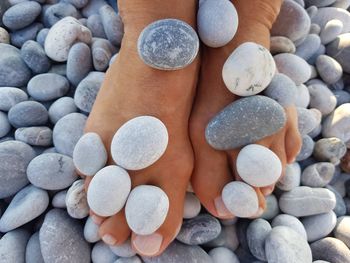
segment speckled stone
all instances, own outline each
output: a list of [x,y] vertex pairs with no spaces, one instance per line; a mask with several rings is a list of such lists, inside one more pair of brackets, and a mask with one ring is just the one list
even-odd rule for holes
[[272,80],[264,92],[265,95],[275,100],[279,103],[284,107],[294,105],[296,100],[296,97],[298,93],[297,87],[291,79],[285,75],[280,73],[276,73],[278,74],[275,74]]
[[333,84],[337,82],[342,76],[343,73],[341,65],[334,59],[332,57],[325,55],[321,55],[316,59],[316,64],[317,70],[322,79],[328,84]]
[[270,223],[267,221],[263,219],[256,219],[250,223],[248,228],[247,229],[247,239],[249,248],[251,253],[258,259],[263,260],[261,261],[266,261],[265,246],[265,241],[272,229]]
[[29,185],[17,193],[11,202],[2,216],[0,222],[0,232],[7,232],[17,228],[29,222],[40,215],[45,211],[49,204],[49,197],[47,192],[34,186]]
[[74,44],[71,48],[68,55],[67,64],[67,77],[72,84],[76,86],[80,83],[80,81],[84,79],[92,69],[92,60],[90,47],[86,44],[81,42]]
[[332,179],[334,175],[335,170],[335,166],[331,163],[325,162],[318,162],[320,163],[313,164],[304,169],[304,170],[301,177],[301,181],[302,185],[316,188],[317,187],[323,187],[327,185]]
[[180,231],[176,238],[183,243],[190,245],[200,245],[211,241],[218,237],[221,231],[221,226],[219,221],[214,217],[210,215],[206,214],[202,214],[192,219],[187,220],[183,223]]
[[[205,1],[200,7],[197,14],[197,23],[198,33],[201,41],[205,44],[210,47],[214,47],[215,48],[219,47],[224,46],[231,41],[235,34],[237,30],[238,26],[238,15],[236,10],[234,6],[230,1],[224,0],[218,1]],[[225,30],[221,29],[226,25]]]
[[201,247],[197,246],[189,246],[176,241],[171,243],[167,249],[160,255],[155,257],[142,257],[142,260],[146,263],[165,263],[163,262],[172,263],[177,263],[181,262],[192,263],[199,263],[197,262],[206,263],[213,263],[211,258]]
[[299,164],[295,162],[296,163],[289,164],[286,166],[285,171],[285,175],[277,182],[276,186],[280,189],[284,191],[289,191],[300,185],[301,169]]
[[348,54],[350,49],[350,33],[346,33],[344,34],[338,35],[336,39],[327,45],[327,54],[332,57],[341,64],[342,67],[344,72],[349,73],[350,73],[350,67],[349,58]]
[[22,142],[14,141],[6,141],[0,143],[0,164],[1,162],[0,171],[0,198],[5,198],[11,196],[19,191],[23,187],[28,184],[28,179],[26,173],[27,166],[30,162],[36,155],[33,149],[28,145]]
[[88,217],[88,218],[86,221],[84,228],[84,236],[85,240],[91,243],[93,243],[97,242],[101,239],[99,235],[99,228],[100,226],[95,223],[91,218],[92,217]]
[[24,44],[26,42],[30,40],[35,40],[36,37],[38,32],[42,29],[43,29],[43,25],[40,23],[32,23],[32,24],[20,30],[11,32],[10,34],[11,40],[11,44],[19,48],[21,48]]
[[26,246],[28,241],[30,237],[30,235],[26,230],[22,229],[17,229],[12,231],[5,234],[0,240],[0,249],[1,261],[5,263],[25,263],[25,256]]
[[62,190],[64,191],[60,191],[53,196],[52,201],[52,206],[56,208],[66,208],[66,203],[65,201],[67,193],[67,190]]
[[259,207],[258,199],[257,194],[253,188],[247,184],[242,182],[235,181],[228,184],[223,188],[222,194],[222,198],[225,205],[230,212],[236,216],[245,218],[251,217],[256,214],[257,214]]
[[346,206],[344,200],[342,196],[337,190],[337,189],[330,185],[327,185],[326,188],[332,192],[333,192],[336,198],[336,204],[333,210],[338,217],[340,216],[344,216],[346,213]]
[[300,186],[295,188],[289,192],[283,193],[279,200],[279,204],[280,208],[284,213],[296,216],[298,217],[303,216],[308,216],[313,215],[330,212],[332,210],[333,210],[336,204],[336,199],[334,194],[330,190],[321,188],[312,188],[304,186]]
[[76,181],[75,181],[69,189],[66,195],[65,201],[67,209],[68,214],[73,218],[80,219],[87,217],[89,214],[89,207],[87,201],[86,193],[85,188],[85,181],[81,179]]
[[201,208],[201,204],[198,198],[192,193],[187,192],[186,195],[184,205],[184,211],[183,218],[186,219],[190,219],[196,217],[200,212]]
[[30,69],[36,74],[41,73],[47,72],[51,66],[51,63],[45,52],[43,48],[39,43],[32,40],[29,40],[22,45],[21,50],[21,56],[23,60]]
[[295,262],[312,263],[312,253],[310,248],[306,240],[299,234],[292,229],[288,227],[284,226],[278,226],[273,228],[265,242],[266,258],[269,263],[291,262]]
[[[315,143],[312,138],[308,135],[302,135],[302,146],[300,151],[296,157],[296,161],[301,161],[305,160],[311,156],[312,155]],[[310,130],[309,135],[314,129],[318,128],[316,127],[311,131]]]
[[168,144],[168,134],[166,126],[162,122],[161,120],[151,116],[140,116],[130,120],[121,126],[116,133],[113,138],[111,146],[111,154],[114,161],[123,168],[130,170],[138,170],[146,168],[156,162],[164,153]]
[[52,144],[52,131],[50,128],[46,127],[27,127],[23,128],[18,128],[15,132],[15,139],[19,141],[21,141],[33,146],[51,146]]
[[111,58],[114,54],[116,51],[116,49],[108,40],[99,38],[94,38],[92,44],[92,57],[93,63],[95,70],[100,71],[105,71],[109,67],[109,63]]
[[104,242],[100,241],[101,242],[96,243],[93,248],[91,254],[92,262],[97,263],[115,263],[115,262],[118,258],[111,250],[108,245],[107,246]]
[[69,156],[73,155],[74,148],[76,144],[80,138],[83,134],[84,129],[87,117],[85,115],[78,113],[71,113],[59,119],[55,126],[53,130],[53,140],[55,148],[58,152]]
[[8,28],[12,30],[16,30],[21,29],[31,24],[41,12],[41,5],[36,2],[32,1],[26,1],[21,3],[20,3],[13,6],[8,9],[4,14],[2,18],[2,21],[4,25]]
[[340,163],[340,159],[346,154],[346,150],[347,150],[345,143],[343,142],[339,139],[335,137],[331,137],[333,138],[324,138],[317,141],[315,145],[314,152],[313,154],[316,159],[320,161],[328,161],[334,164],[334,165],[338,165]]
[[272,227],[283,226],[284,226],[288,227],[292,229],[296,232],[300,234],[306,241],[307,239],[307,234],[305,229],[303,225],[300,220],[296,217],[286,214],[281,214],[277,216],[276,216],[271,223]]
[[124,31],[124,26],[120,16],[116,13],[112,7],[108,5],[105,5],[98,9],[101,18],[104,29],[104,31],[108,39],[113,45],[118,46],[121,44],[121,41],[123,37]]
[[77,111],[77,107],[76,106],[73,98],[69,97],[62,97],[54,102],[50,107],[48,112],[50,121],[54,124],[58,122],[58,120],[71,113],[73,113]]
[[[102,169],[94,176],[89,185],[87,196],[87,200],[90,207],[95,213],[101,216],[111,216],[119,212],[123,208],[125,204],[131,189],[131,181],[128,173],[123,169],[119,167],[114,165],[110,165]],[[145,202],[143,202],[139,205],[141,205]]]
[[327,237],[323,239],[322,239],[311,244],[312,253],[315,260],[324,260],[328,261],[332,263],[348,263],[350,258],[350,251],[349,249],[342,241],[332,237]]
[[61,154],[55,153],[45,153],[47,154],[42,154],[33,159],[29,164],[27,170],[27,175],[30,182],[34,185],[41,188],[49,190],[59,190],[64,189],[68,187],[77,179],[77,175],[75,169],[72,158]]
[[297,94],[295,104],[298,107],[307,108],[308,104],[309,106],[310,99],[310,95],[308,89],[305,85],[302,84],[297,86]]
[[275,133],[285,125],[286,117],[283,108],[278,103],[271,99],[263,96],[253,96],[237,100],[225,108],[212,119],[207,126],[205,135],[208,143],[214,148],[220,150],[228,150],[243,146],[257,141]]
[[319,36],[315,34],[309,34],[301,44],[297,46],[295,54],[304,59],[304,60],[308,60],[319,48],[321,44],[321,41]]
[[332,211],[330,211],[330,212],[312,216],[302,218],[301,221],[305,228],[307,234],[307,238],[308,242],[313,242],[329,235],[335,227],[337,220],[336,214]]
[[266,204],[266,207],[263,214],[260,217],[263,219],[269,220],[273,218],[278,215],[280,211],[279,210],[278,201],[275,195],[271,194],[265,197]]
[[103,81],[105,77],[105,73],[101,72],[95,72],[93,71],[88,74],[79,84],[76,89],[74,97],[74,101],[77,107],[81,110],[85,112],[89,112],[91,111],[97,95],[101,87]]
[[8,117],[11,124],[13,126],[16,128],[24,127],[35,126],[45,125],[48,120],[48,113],[46,109],[42,104],[35,101],[24,101],[17,104],[10,109],[8,113]]
[[281,53],[295,53],[296,49],[295,45],[294,44],[289,38],[282,36],[272,36],[270,39],[270,51],[273,55]]
[[166,70],[174,70],[183,68],[191,64],[197,55],[199,47],[199,40],[197,34],[191,26],[181,20],[173,19],[163,19],[152,23],[145,28],[141,33],[139,37],[137,46],[139,55],[145,64],[157,69]]
[[25,260],[26,263],[44,263],[44,260],[41,253],[39,237],[39,232],[35,232],[30,238],[28,242],[26,247]]
[[294,42],[298,40],[303,39],[308,33],[310,28],[311,22],[309,17],[307,13],[304,8],[299,5],[294,1],[290,0],[286,0],[288,1],[283,1],[280,12],[277,19],[273,25],[271,32],[273,36],[283,36],[287,37]]
[[79,21],[72,17],[65,17],[55,24],[50,30],[46,38],[45,45],[45,51],[48,56],[55,61],[60,62],[68,61],[67,60],[70,48],[75,42],[79,41],[87,44],[91,44],[92,36],[90,30],[82,25]]
[[88,244],[84,239],[83,234],[83,230],[80,224],[75,220],[69,217],[65,211],[58,209],[52,209],[46,214],[44,222],[40,230],[40,235],[39,233],[41,251],[45,262],[60,262],[64,263],[81,262],[90,262],[90,248]]
[[169,207],[169,200],[165,192],[161,189],[155,186],[147,185],[142,185],[134,188],[131,192],[128,198],[125,208],[125,213],[127,222],[131,230],[135,233],[141,235],[148,235],[153,233],[162,225],[165,220],[168,213]]
[[223,247],[218,247],[209,251],[209,256],[212,258],[213,262],[214,263],[239,263],[239,260],[235,253],[230,250],[230,249]]
[[321,43],[325,45],[328,44],[334,40],[335,40],[338,35],[341,34],[341,33],[343,29],[343,22],[337,19],[332,19],[325,24],[321,31],[320,35],[321,39]]
[[349,247],[350,247],[350,216],[342,216],[337,219],[337,223],[334,229],[334,236],[338,239],[342,241]]
[[1,27],[0,28],[0,43],[9,44],[10,44],[10,36],[6,29],[5,29]]
[[284,74],[291,78],[295,83],[297,85],[299,85],[305,82],[310,79],[311,73],[311,69],[307,62],[301,58],[293,54],[287,53],[284,53],[276,55],[275,54],[274,58],[277,68],[279,72]]
[[10,132],[12,128],[8,119],[6,113],[0,111],[0,138],[4,137],[5,136]]
[[127,257],[132,257],[136,255],[136,253],[133,249],[131,244],[131,240],[129,237],[123,244],[116,246],[110,246],[111,251],[116,255],[120,257],[129,258]]
[[87,22],[87,26],[90,30],[92,34],[93,37],[97,37],[106,39],[107,37],[105,32],[104,29],[101,16],[98,14],[94,14],[90,16],[89,15]]
[[66,2],[61,1],[50,6],[45,10],[43,20],[46,26],[47,27],[51,27],[62,19],[66,17],[68,17],[79,18],[79,14],[76,8],[72,5]]

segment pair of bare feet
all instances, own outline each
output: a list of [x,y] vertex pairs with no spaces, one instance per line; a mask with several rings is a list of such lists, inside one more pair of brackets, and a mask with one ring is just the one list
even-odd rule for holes
[[[175,238],[181,226],[186,189],[191,180],[194,191],[204,207],[214,216],[225,219],[234,217],[225,207],[221,199],[221,193],[224,185],[233,180],[239,180],[235,171],[235,162],[239,150],[224,152],[215,150],[206,143],[204,131],[208,122],[223,108],[237,98],[227,90],[221,78],[222,67],[227,58],[237,46],[246,41],[255,42],[269,48],[270,28],[278,13],[282,0],[232,0],[239,14],[239,28],[235,37],[228,45],[216,49],[203,46],[197,59],[190,65],[182,70],[172,71],[163,71],[152,69],[143,63],[137,53],[137,40],[142,29],[155,20],[167,18],[178,18],[196,28],[197,0],[170,0],[166,1],[118,0],[119,9],[125,28],[125,33],[117,60],[110,68],[88,120],[85,132],[95,132],[100,135],[108,149],[112,138],[118,128],[127,121],[137,116],[144,115],[154,116],[162,120],[168,128],[169,142],[166,152],[155,164],[141,171],[129,171],[132,181],[132,187],[144,184],[160,186],[167,194],[170,202],[170,210],[164,223],[154,234],[147,236],[140,236],[130,232],[123,210],[110,218],[102,218],[92,214],[94,221],[100,224],[100,235],[107,244],[114,245],[122,244],[131,236],[133,248],[141,255],[152,256],[160,254]],[[293,161],[299,150],[301,144],[297,127],[296,110],[292,107],[286,109],[288,121],[285,127],[276,134],[257,142],[273,150],[281,159],[283,166]],[[261,211],[265,208],[265,196],[273,191],[274,186],[255,189],[259,196]]]

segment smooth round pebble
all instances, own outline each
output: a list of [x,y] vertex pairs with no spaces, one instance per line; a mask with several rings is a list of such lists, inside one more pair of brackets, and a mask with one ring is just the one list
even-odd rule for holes
[[30,127],[18,128],[15,132],[15,139],[19,141],[21,141],[33,146],[40,146],[47,147],[52,145],[52,130],[47,127],[39,126],[37,127]]
[[225,247],[230,249],[234,251],[238,248],[239,244],[239,241],[237,235],[237,230],[235,225],[231,225],[227,226],[222,226],[221,232],[220,233],[217,238],[205,244],[205,247],[213,248],[220,247]]
[[346,213],[346,205],[344,201],[343,197],[337,189],[330,185],[327,185],[326,188],[332,192],[333,192],[336,198],[336,204],[333,210],[338,217],[340,216],[344,216]]
[[100,71],[105,71],[109,66],[109,64],[110,60],[114,53],[116,53],[116,48],[107,40],[106,39],[94,38],[93,40],[91,50],[92,48],[92,59],[95,70]]
[[[344,33],[346,34],[341,34],[337,36],[337,38],[327,45],[327,51],[326,49],[327,54],[333,58],[340,63],[342,67],[344,72],[349,73],[350,73],[350,66],[348,52],[349,54],[349,43],[350,33]],[[347,14],[349,16],[348,11]]]
[[48,113],[45,107],[41,103],[34,101],[24,101],[17,104],[10,109],[8,113],[8,118],[12,126],[16,128],[25,127],[45,125],[48,120]]
[[39,43],[32,40],[29,40],[23,44],[21,48],[21,56],[24,61],[29,68],[36,74],[41,73],[47,72],[51,66],[51,63],[45,52],[43,48]]
[[[306,37],[301,44],[297,46],[295,54],[305,60],[307,60],[311,58],[317,51],[319,48],[321,44],[321,42],[320,37],[316,34],[311,34],[310,32],[310,34],[306,36]],[[317,24],[315,25],[318,27],[319,27]]]
[[288,227],[292,229],[296,232],[298,233],[307,240],[307,234],[303,224],[302,223],[298,218],[291,215],[285,214],[280,214],[274,218],[271,224],[273,228],[279,226],[284,226]]
[[89,15],[87,22],[87,26],[90,30],[92,32],[92,36],[95,37],[102,38],[106,39],[107,37],[105,32],[104,29],[101,16],[98,14],[94,14],[90,16]]
[[54,195],[52,199],[52,206],[55,208],[64,208],[64,210],[67,206],[65,201],[67,193],[67,190],[63,190]]
[[57,3],[57,2],[47,7],[44,12],[43,21],[46,26],[50,28],[64,18],[67,17],[79,18],[81,16],[80,15],[77,10],[74,6],[66,2],[60,1],[62,2]]
[[68,214],[73,218],[80,219],[87,217],[89,214],[89,210],[90,210],[87,202],[87,198],[85,188],[85,181],[82,179],[75,181],[70,187],[67,192],[65,199],[66,206]]
[[112,44],[120,47],[124,32],[124,26],[120,16],[111,6],[107,5],[103,5],[103,6],[98,9],[97,9],[101,19],[103,25],[104,31],[108,39]]
[[313,113],[310,109],[308,109],[297,107],[298,121],[298,128],[301,135],[306,135],[309,133],[319,125],[318,121]]
[[35,232],[30,238],[28,242],[26,247],[25,258],[25,262],[28,263],[44,263],[44,260],[41,253],[39,236],[39,232]]
[[5,234],[0,240],[0,249],[1,261],[3,262],[10,263],[25,262],[25,256],[26,246],[28,241],[30,237],[30,235],[26,230],[22,229],[16,229]]
[[186,219],[190,219],[195,217],[200,213],[201,209],[201,204],[199,200],[194,194],[187,192],[186,195],[184,205],[184,211],[183,218]]
[[[50,121],[54,124],[55,124],[59,121],[58,120],[71,113],[77,112],[77,108],[75,104],[74,99],[70,97],[63,97],[58,99],[53,103],[51,105],[48,112]],[[1,89],[0,92],[1,94]]]
[[125,258],[120,258],[115,261],[114,263],[142,263],[141,259],[139,257],[135,256],[131,257]]
[[283,74],[279,73],[275,74],[272,80],[264,92],[265,95],[275,100],[279,103],[284,107],[294,105],[296,100],[296,97],[298,93],[296,85],[294,83],[290,78]]
[[16,47],[21,48],[25,43],[26,42],[30,40],[35,40],[38,32],[42,29],[43,29],[43,25],[40,23],[34,23],[20,30],[11,32],[10,34],[11,40],[11,44]]
[[277,182],[276,186],[281,190],[286,191],[290,191],[296,187],[300,186],[301,170],[300,166],[296,161],[295,163],[289,164],[286,165],[285,171],[285,175]]
[[137,45],[138,53],[144,63],[151,67],[162,70],[175,70],[183,68],[191,64],[197,55],[199,48],[199,40],[197,34],[191,26],[181,20],[173,19],[162,19],[154,22],[144,28],[139,37]]
[[310,100],[310,96],[308,88],[304,85],[302,84],[297,86],[297,94],[295,104],[295,106],[303,108],[307,108],[309,104]]
[[116,255],[120,257],[126,258],[135,256],[136,254],[137,253],[133,250],[131,242],[131,240],[129,237],[123,244],[119,245],[110,246],[111,251]]
[[68,57],[67,60],[67,77],[72,84],[76,86],[87,76],[92,69],[92,59],[90,47],[86,44],[81,42],[77,42],[79,43],[74,44],[69,51]]
[[334,175],[335,171],[335,167],[332,163],[324,162],[320,162],[307,166],[302,173],[301,180],[302,185],[316,188],[319,187],[323,187],[327,185],[332,179]]
[[95,243],[99,241],[101,239],[99,235],[99,228],[100,226],[94,222],[91,218],[92,217],[88,217],[88,218],[86,221],[84,228],[84,239],[90,243]]
[[168,134],[166,126],[162,122],[161,120],[151,116],[140,116],[130,120],[121,126],[117,131],[112,140],[111,147],[111,154],[114,161],[123,168],[130,170],[138,170],[146,168],[156,162],[164,153],[168,144]]
[[[300,150],[300,151],[296,157],[296,161],[301,161],[305,160],[311,156],[312,155],[315,143],[312,138],[308,135],[302,135],[302,146]],[[317,129],[315,128],[308,134],[311,134],[314,129]]]
[[111,250],[109,246],[107,245],[102,241],[100,241],[94,245],[92,250],[91,255],[92,262],[97,263],[114,263],[118,258]]
[[209,256],[213,259],[213,263],[238,263],[240,262],[237,256],[229,249],[225,247],[218,247],[209,251]]
[[25,91],[22,90],[18,88],[12,87],[1,87],[0,90],[0,110],[3,111],[9,111],[11,107],[12,107],[20,102],[28,100],[28,96]]
[[142,185],[134,188],[131,192],[128,198],[125,208],[125,213],[127,222],[131,230],[135,233],[139,235],[149,235],[155,232],[164,222],[168,213],[169,207],[169,200],[165,192],[161,189],[155,186],[147,185]]
[[8,28],[12,30],[16,30],[21,29],[31,24],[41,12],[41,5],[34,1],[25,1],[23,2],[15,5],[9,8],[4,14],[2,18],[2,21],[4,25]]
[[342,67],[336,60],[329,56],[325,55],[319,55],[316,61],[316,67],[319,74],[324,81],[328,84],[333,84],[335,83],[342,77],[343,73]]
[[250,223],[247,229],[247,239],[250,252],[257,258],[263,261],[266,261],[265,246],[265,241],[272,229],[270,223],[267,221],[263,219],[256,219]]
[[320,239],[325,237],[331,233],[335,226],[337,221],[337,217],[335,213],[331,210],[330,212],[322,214],[306,217],[302,218],[301,221],[304,226],[305,229],[307,234],[307,238],[308,242],[313,242]]
[[349,262],[350,255],[350,251],[348,247],[340,240],[332,237],[327,237],[325,238],[317,241],[311,244],[312,253],[315,260],[324,260],[328,261],[332,263],[340,263]]

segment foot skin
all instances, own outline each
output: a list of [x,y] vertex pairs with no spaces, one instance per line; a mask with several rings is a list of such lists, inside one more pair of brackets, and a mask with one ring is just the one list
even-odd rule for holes
[[[281,0],[244,0],[246,1],[237,0],[232,1],[236,8],[239,16],[239,24],[236,36],[229,44],[221,48],[215,48],[203,47],[202,52],[200,77],[194,107],[190,121],[190,135],[195,154],[195,166],[191,181],[194,190],[203,205],[210,213],[219,218],[226,219],[235,217],[226,208],[221,198],[222,189],[229,182],[235,180],[241,180],[237,174],[235,166],[239,149],[226,152],[213,149],[205,140],[205,129],[209,121],[226,106],[239,98],[227,89],[222,79],[222,68],[226,60],[236,47],[247,41],[255,42],[269,48],[270,36],[270,29],[277,16],[281,4]],[[301,147],[301,139],[297,127],[297,116],[295,107],[285,108],[287,117],[287,125],[274,135],[265,138],[257,143],[269,148],[278,155],[285,169],[286,163],[293,162]],[[256,216],[261,215],[266,206],[264,196],[271,194],[274,188],[273,186],[255,189],[259,198],[260,208]]]
[[[164,224],[153,234],[149,236],[139,236],[131,232],[125,219],[124,210],[110,218],[102,218],[91,213],[93,220],[101,225],[99,232],[103,240],[110,245],[120,245],[131,236],[134,249],[140,254],[146,256],[152,256],[160,254],[176,236],[181,226],[186,189],[188,185],[193,168],[194,159],[188,131],[188,124],[197,82],[198,70],[198,59],[184,69],[175,71],[163,71],[152,69],[142,62],[137,53],[137,40],[141,31],[149,24],[157,20],[171,17],[183,20],[195,28],[196,0],[183,0],[181,4],[177,0],[166,1],[118,0],[120,14],[124,23],[125,33],[120,51],[117,60],[108,71],[106,77],[87,122],[85,132],[94,132],[99,134],[108,150],[113,136],[118,129],[127,121],[137,116],[148,115],[157,117],[166,125],[169,135],[169,144],[165,153],[154,165],[139,171],[129,171],[133,187],[146,184],[158,186],[164,190],[169,197],[170,209]],[[87,186],[91,179],[87,178]]]

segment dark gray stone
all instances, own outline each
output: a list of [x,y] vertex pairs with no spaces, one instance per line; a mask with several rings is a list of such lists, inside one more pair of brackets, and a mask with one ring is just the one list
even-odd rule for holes
[[7,9],[11,7],[11,5],[8,0],[4,0],[0,2],[0,25],[2,28],[3,24],[2,20],[3,16]]
[[81,42],[74,44],[71,48],[68,55],[67,66],[67,77],[71,83],[75,86],[77,86],[80,82],[80,81],[84,79],[92,69],[92,59],[90,47],[86,44]]
[[93,1],[89,1],[89,2],[82,10],[82,15],[85,17],[90,17],[91,15],[98,14],[99,12],[99,10],[102,6],[107,5],[106,1],[104,0],[95,0]]
[[329,237],[322,239],[311,244],[312,253],[314,260],[324,260],[328,261],[332,263],[349,263],[350,261],[350,251],[349,249],[342,241],[332,237]]
[[70,97],[62,97],[54,102],[50,107],[48,112],[49,114],[50,121],[54,124],[57,123],[58,120],[67,115],[71,113],[77,112],[77,107],[75,106],[74,99]]
[[69,217],[65,211],[58,209],[53,209],[47,213],[39,234],[41,251],[45,262],[49,263],[53,262],[68,263],[76,262],[77,263],[83,263],[90,262],[90,247],[86,241],[84,240],[82,227],[79,222]]
[[253,96],[237,100],[225,108],[208,123],[205,134],[207,142],[214,148],[220,150],[228,150],[243,146],[257,141],[275,133],[285,125],[286,119],[284,109],[275,101],[269,98],[261,96]]
[[332,91],[335,96],[337,101],[337,105],[335,106],[339,107],[342,104],[349,103],[350,101],[350,93],[344,90],[334,90]]
[[82,8],[88,4],[89,0],[67,0],[67,2],[71,3],[73,5],[77,8],[79,9]]
[[26,253],[25,262],[28,263],[45,263],[41,253],[39,237],[39,232],[35,232],[30,238],[27,244],[26,249]]
[[258,259],[263,260],[261,261],[266,261],[265,246],[265,241],[272,229],[271,226],[268,221],[267,221],[263,219],[257,219],[250,223],[250,224],[247,230],[247,239],[249,248],[251,253]]
[[45,125],[48,120],[48,113],[46,109],[42,104],[35,101],[24,101],[19,103],[12,107],[8,113],[8,117],[11,124],[16,128],[23,127],[36,126]]
[[93,63],[95,70],[100,71],[104,71],[108,68],[110,60],[113,55],[116,51],[115,47],[107,40],[105,39],[95,38],[93,39],[92,48],[92,55]]
[[272,80],[268,86],[264,91],[265,95],[275,100],[283,106],[287,106],[294,105],[295,103],[296,97],[298,92],[295,84],[290,78],[283,74],[279,73],[276,73]]
[[297,46],[295,54],[304,59],[305,60],[307,60],[312,57],[313,54],[316,53],[319,48],[321,44],[321,41],[319,36],[315,34],[309,34],[301,44]]
[[105,33],[102,21],[101,16],[97,14],[92,14],[94,15],[89,16],[87,22],[87,26],[90,30],[92,34],[93,37],[97,37],[107,39],[106,33]]
[[25,263],[25,256],[26,246],[28,241],[30,237],[30,235],[26,230],[20,229],[16,229],[16,230],[6,233],[0,240],[0,248],[1,262],[12,263]]
[[27,41],[30,40],[35,40],[38,32],[43,28],[43,25],[40,23],[34,23],[30,25],[29,26],[17,31],[15,31],[10,34],[11,36],[11,44],[19,48]]
[[199,47],[199,40],[197,35],[191,26],[181,20],[173,19],[166,19],[162,20],[159,20],[149,25],[141,32],[137,46],[140,58],[148,65],[154,68],[164,70],[174,70],[183,68],[189,65],[194,60],[197,55]]
[[122,38],[123,38],[124,30],[124,26],[120,16],[114,11],[112,7],[108,5],[104,5],[99,9],[99,13],[101,18],[104,29],[104,31],[108,39],[112,44],[116,46],[120,46]]
[[72,5],[68,3],[62,2],[55,4],[47,8],[44,13],[44,23],[46,27],[51,27],[57,22],[63,18],[66,17],[70,16],[75,18],[79,18],[79,13],[76,8]]
[[307,233],[307,238],[308,242],[313,242],[327,236],[331,233],[335,226],[337,221],[337,217],[333,211],[329,211],[331,212],[316,215],[302,218],[301,221]]
[[312,155],[315,143],[314,142],[312,138],[308,135],[302,135],[302,147],[300,151],[296,157],[296,161],[300,161],[304,160],[308,158]]
[[21,141],[33,146],[43,146],[47,147],[52,145],[52,131],[50,128],[46,127],[42,127],[38,126],[40,127],[32,127],[18,128],[15,132],[15,139],[19,141]]
[[51,66],[51,63],[44,50],[42,46],[38,43],[32,40],[28,40],[30,41],[25,42],[22,47],[21,50],[21,56],[24,61],[31,70],[36,74],[41,73],[47,72]]

